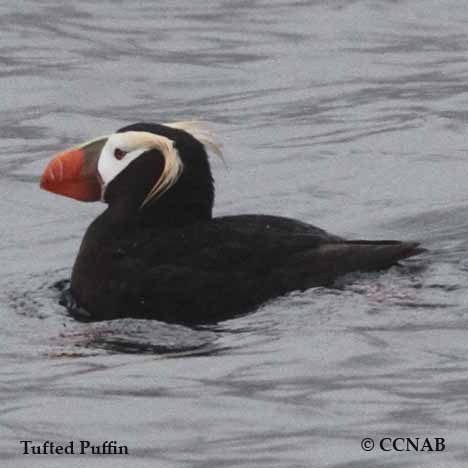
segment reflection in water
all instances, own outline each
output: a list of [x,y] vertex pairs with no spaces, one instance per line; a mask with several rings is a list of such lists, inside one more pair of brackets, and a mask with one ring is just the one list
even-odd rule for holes
[[[68,317],[63,323],[64,328],[59,327],[56,335],[50,337],[46,343],[42,342],[46,347],[43,352],[50,357],[67,356],[86,356],[94,354],[102,354],[102,351],[114,353],[153,354],[169,357],[209,356],[225,352],[227,348],[218,344],[219,331],[214,327],[203,326],[191,327],[174,324],[168,324],[152,320],[124,319],[98,322],[76,321],[76,317]],[[68,292],[69,280],[61,279],[51,284],[41,283],[34,289],[27,291],[12,291],[7,294],[8,305],[19,315],[34,320],[39,319],[45,321],[40,325],[45,328],[52,322],[60,321],[66,314],[65,309],[59,306]],[[30,284],[36,281],[43,281],[43,277],[30,278]],[[64,274],[61,270],[55,274]]]
[[[7,466],[21,466],[18,439],[69,441],[85,437],[97,441],[111,438],[128,444],[132,463],[140,466],[241,467],[419,467],[422,454],[363,452],[358,444],[365,436],[446,436],[448,450],[425,457],[425,464],[458,467],[466,466],[467,415],[466,316],[468,276],[466,230],[466,63],[468,7],[462,1],[314,1],[184,2],[89,2],[57,5],[28,1],[0,5],[2,36],[0,51],[1,136],[0,315],[0,396],[4,402],[0,424],[0,456]],[[75,203],[38,191],[38,176],[53,153],[92,137],[140,120],[163,122],[192,118],[211,120],[225,143],[229,172],[213,161],[217,188],[217,214],[260,212],[296,217],[350,237],[420,239],[430,251],[424,258],[381,274],[357,275],[332,289],[319,288],[272,301],[253,314],[210,327],[192,328],[135,320],[94,323],[78,323],[58,304],[60,292],[51,285],[68,276],[84,230],[102,207]],[[66,458],[67,467],[82,466],[80,458]],[[62,457],[46,461],[51,466],[64,466]]]
[[[128,319],[96,323],[84,325],[79,331],[63,333],[52,343],[66,349],[72,347],[77,350],[83,348],[88,351],[97,350],[104,350],[108,352],[161,355],[169,357],[211,356],[226,351],[216,345],[216,334],[208,331],[191,330],[181,326],[163,324],[153,321]],[[54,355],[61,351],[53,351]]]

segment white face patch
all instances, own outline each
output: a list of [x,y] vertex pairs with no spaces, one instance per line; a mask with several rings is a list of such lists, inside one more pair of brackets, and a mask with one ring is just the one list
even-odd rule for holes
[[183,165],[178,153],[171,140],[165,137],[147,132],[128,131],[111,135],[108,139],[101,152],[98,163],[98,172],[103,182],[102,197],[104,198],[105,189],[114,178],[125,169],[128,165],[142,154],[152,149],[158,149],[162,154],[165,161],[165,165],[162,173],[152,189],[143,202],[142,206],[161,195],[174,185],[183,169]]
[[[149,148],[130,148],[126,139],[121,137],[123,134],[115,134],[110,136],[101,152],[98,163],[98,171],[105,188],[120,172],[121,172],[134,160]],[[125,152],[126,154],[123,158],[119,159],[115,156],[116,150]]]

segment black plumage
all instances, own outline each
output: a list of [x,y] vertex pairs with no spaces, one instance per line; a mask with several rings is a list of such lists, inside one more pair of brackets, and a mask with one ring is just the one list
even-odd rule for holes
[[204,146],[186,131],[161,125],[139,123],[118,131],[146,131],[172,139],[184,165],[180,178],[168,191],[142,207],[141,203],[163,170],[165,161],[162,153],[155,149],[147,151],[127,166],[106,188],[105,197],[108,207],[88,228],[73,269],[70,292],[74,300],[69,310],[79,319],[100,320],[128,317],[149,318],[170,322],[189,323],[214,322],[248,312],[266,301],[291,291],[332,284],[337,277],[348,272],[381,270],[422,251],[417,243],[392,241],[348,241],[310,225],[289,218],[261,215],[246,215],[212,218],[214,194],[213,180]]

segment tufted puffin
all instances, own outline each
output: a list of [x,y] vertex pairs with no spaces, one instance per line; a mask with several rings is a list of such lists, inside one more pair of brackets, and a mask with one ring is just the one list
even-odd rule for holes
[[338,276],[351,272],[381,270],[395,264],[400,260],[425,251],[415,242],[346,240],[306,223],[283,217],[253,214],[212,218],[214,184],[206,151],[221,154],[220,148],[203,126],[195,122],[178,122],[167,124],[137,123],[120,129],[116,133],[94,139],[58,155],[47,165],[40,182],[42,189],[83,201],[103,201],[109,206],[88,227],[73,268],[67,304],[70,313],[80,320],[94,321],[131,317],[190,324],[214,323],[252,310],[266,301],[291,291],[331,285]]

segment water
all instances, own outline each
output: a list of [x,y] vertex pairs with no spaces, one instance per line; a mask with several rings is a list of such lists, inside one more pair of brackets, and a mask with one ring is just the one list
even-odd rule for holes
[[[468,77],[468,5],[454,1],[204,1],[167,1],[156,2],[4,2],[0,7],[1,184],[0,363],[0,457],[5,467],[120,466],[150,467],[330,467],[466,467],[468,431],[467,307],[468,303],[466,140]],[[279,299],[248,316],[201,329],[130,320],[85,325],[72,320],[58,304],[59,291],[53,284],[68,277],[85,227],[103,208],[58,197],[38,190],[38,177],[51,156],[64,148],[139,120],[164,122],[196,117],[210,121],[224,143],[229,170],[213,161],[217,187],[216,214],[271,213],[299,218],[348,237],[420,239],[430,252],[382,274],[353,275],[331,289],[316,289]],[[20,439],[36,441],[115,440],[130,447],[128,457],[80,456],[27,457],[21,454]],[[445,437],[447,449],[441,453],[362,451],[360,444],[363,437]]]

